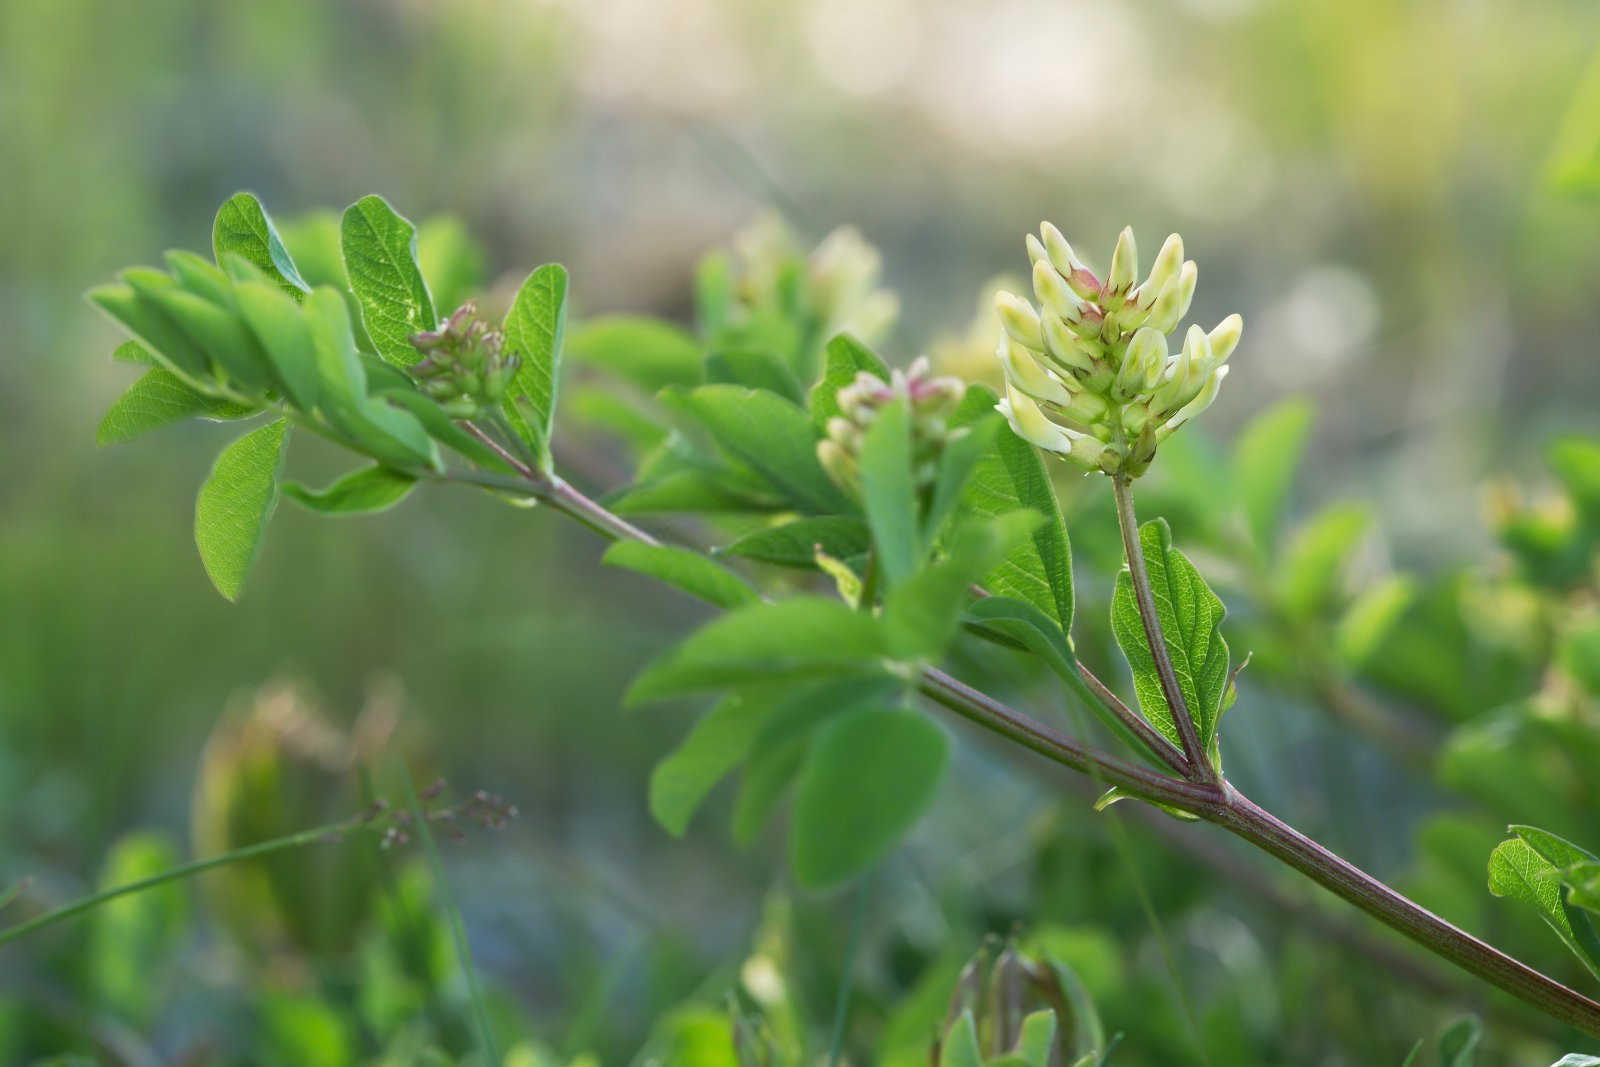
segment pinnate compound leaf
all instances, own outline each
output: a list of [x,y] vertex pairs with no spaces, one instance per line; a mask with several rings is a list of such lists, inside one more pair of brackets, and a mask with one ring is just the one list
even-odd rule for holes
[[[1030,539],[985,577],[983,584],[990,592],[1029,601],[1054,619],[1064,631],[1070,632],[1074,608],[1070,547],[1066,530],[1048,475],[1036,450],[1003,425],[996,429],[993,448],[980,458],[967,481],[962,504],[980,516],[994,516],[1026,508],[1045,517]],[[990,416],[997,401],[995,394],[981,385],[970,386],[950,425],[955,427],[970,426]]]
[[837,885],[866,870],[900,841],[932,800],[948,758],[949,742],[943,731],[922,713],[900,709],[860,709],[835,717],[818,731],[797,783],[790,842],[792,867],[800,884],[813,889]]
[[297,300],[311,289],[302,277],[266,211],[255,196],[247,192],[240,192],[228,199],[220,208],[214,220],[212,237],[214,254],[219,265],[228,254],[237,255],[253,265]]
[[796,405],[773,393],[716,383],[691,390],[672,389],[662,393],[662,400],[675,410],[701,424],[722,449],[750,468],[802,509],[818,514],[848,514],[856,509],[827,476],[816,457],[817,434],[805,413]]
[[385,511],[402,501],[416,487],[416,477],[378,464],[345,475],[319,491],[294,482],[284,483],[283,493],[308,509],[327,515],[354,515]]
[[870,546],[870,534],[863,520],[850,516],[824,516],[800,519],[762,529],[746,535],[720,550],[721,554],[742,557],[781,566],[815,570],[817,549],[836,559],[847,559],[866,553]]
[[205,568],[218,592],[231,601],[237,599],[259,551],[263,535],[278,498],[278,483],[287,441],[288,422],[282,418],[261,426],[235,441],[220,453],[196,500],[195,539]]
[[552,470],[550,437],[553,426],[566,315],[567,272],[560,264],[546,264],[535,269],[522,284],[504,320],[505,352],[519,356],[522,362],[509,388],[505,406],[506,417],[535,456],[542,470]]
[[851,672],[867,674],[877,669],[888,650],[880,621],[832,599],[803,595],[772,603],[754,603],[710,622],[648,667],[631,688],[626,700],[631,704],[748,683],[791,678],[807,678]]
[[812,420],[819,433],[824,433],[828,420],[841,414],[836,397],[839,390],[851,384],[861,371],[865,371],[887,382],[890,373],[884,362],[862,343],[849,334],[840,334],[828,342],[825,350],[823,375],[810,392],[809,403]]
[[[1171,532],[1163,518],[1148,521],[1140,528],[1140,541],[1165,642],[1181,690],[1204,750],[1210,750],[1228,681],[1229,651],[1220,629],[1227,610],[1190,561],[1172,545]],[[1145,718],[1173,743],[1181,747],[1181,739],[1164,696],[1138,608],[1129,571],[1125,563],[1116,580],[1111,616],[1113,632],[1131,667],[1140,709]]]
[[704,380],[704,356],[699,342],[687,331],[671,323],[642,316],[612,315],[583,320],[573,327],[566,348],[573,361],[613,373],[652,393],[669,386],[696,386]]
[[[1594,936],[1594,928],[1584,913],[1566,906],[1563,897],[1562,870],[1548,860],[1521,835],[1503,842],[1492,851],[1489,861],[1489,889],[1493,895],[1518,900],[1533,907],[1563,942],[1596,977],[1600,977],[1600,954],[1586,946],[1584,934]],[[1575,929],[1573,921],[1574,914],[1583,920],[1583,926]]]
[[622,567],[658,579],[708,603],[730,610],[754,603],[759,599],[755,591],[740,576],[691,550],[671,546],[651,545],[636,541],[617,541],[607,550],[602,560],[605,564]]
[[361,308],[361,320],[380,357],[399,366],[411,366],[423,357],[409,342],[411,334],[434,329],[438,322],[434,303],[417,261],[416,229],[380,196],[367,195],[348,207],[341,218],[340,234],[347,278]]
[[131,441],[149,431],[194,417],[217,421],[245,418],[255,413],[256,409],[196,392],[175,375],[161,367],[152,367],[131,386],[107,411],[98,428],[96,440],[101,445]]
[[1264,553],[1272,550],[1288,492],[1315,419],[1315,410],[1309,402],[1298,398],[1281,403],[1258,416],[1245,427],[1236,442],[1231,467],[1235,497],[1243,511],[1256,544]]

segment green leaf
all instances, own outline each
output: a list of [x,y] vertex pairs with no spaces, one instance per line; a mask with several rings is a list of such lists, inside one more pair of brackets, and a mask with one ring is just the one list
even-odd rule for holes
[[297,299],[311,289],[303,279],[267,213],[255,196],[247,192],[239,192],[224,203],[215,217],[213,228],[213,251],[219,266],[227,254],[238,255],[256,267]]
[[420,362],[421,354],[409,342],[410,335],[437,327],[437,315],[430,293],[417,262],[416,229],[381,197],[369,194],[347,208],[341,220],[341,242],[347,277],[360,305],[362,322],[380,357],[401,367]]
[[940,457],[937,475],[929,508],[924,520],[923,537],[930,543],[936,543],[945,525],[967,492],[968,483],[981,461],[994,452],[996,438],[1005,422],[996,413],[965,426],[966,432],[946,444]]
[[1234,494],[1243,511],[1256,545],[1264,552],[1271,552],[1289,487],[1306,445],[1315,417],[1314,408],[1307,400],[1296,398],[1281,403],[1258,416],[1243,429],[1235,445],[1231,466]]
[[1413,1045],[1401,1065],[1401,1067],[1416,1067],[1417,1059],[1424,1045],[1424,1040],[1419,1038]]
[[766,349],[735,346],[714,350],[707,359],[705,366],[707,381],[713,383],[727,383],[773,392],[797,404],[802,403],[804,390],[789,365]]
[[1571,920],[1573,910],[1564,906],[1561,871],[1523,838],[1519,836],[1503,842],[1492,851],[1489,861],[1489,889],[1494,896],[1516,899],[1533,907],[1564,943],[1596,977],[1600,979],[1600,957],[1587,952]]
[[885,600],[882,619],[892,653],[901,658],[935,657],[942,653],[956,632],[962,610],[972,598],[971,585],[1024,542],[1042,519],[1034,512],[1020,511],[986,520],[973,520],[956,532],[943,559],[920,570],[890,591]]
[[821,378],[812,389],[809,400],[811,418],[819,434],[825,432],[827,422],[841,413],[836,397],[839,390],[851,384],[861,372],[865,371],[887,382],[890,376],[889,370],[882,360],[850,334],[839,334],[827,343],[824,358],[824,368]]
[[819,730],[798,781],[791,829],[790,856],[798,882],[813,889],[836,885],[864,871],[899,842],[931,802],[948,758],[949,742],[944,732],[923,714],[901,709],[861,709],[838,716]]
[[396,505],[410,493],[417,483],[413,476],[378,464],[345,475],[323,489],[315,490],[291,481],[282,487],[285,494],[310,510],[329,515],[351,515],[384,511]]
[[303,412],[313,412],[318,404],[320,379],[313,340],[300,304],[276,287],[265,283],[245,281],[234,283],[234,298],[241,316],[261,345],[288,399]]
[[1040,1010],[1029,1014],[1023,1019],[1017,1051],[1023,1061],[1031,1067],[1048,1067],[1055,1040],[1057,1026],[1054,1011]]
[[1563,880],[1568,890],[1567,903],[1573,907],[1580,907],[1600,915],[1600,862],[1592,861],[1581,861],[1569,867],[1563,874]]
[[108,409],[99,426],[96,439],[99,445],[128,442],[149,431],[194,417],[215,421],[224,421],[249,417],[258,410],[196,392],[164,367],[153,367],[142,376]]
[[945,1034],[940,1051],[939,1067],[984,1067],[984,1062],[978,1041],[977,1031],[970,1009],[967,1009]]
[[695,387],[704,381],[703,355],[699,342],[687,331],[671,323],[642,316],[614,315],[584,320],[573,327],[565,348],[573,361],[613,373],[652,393],[669,386]]
[[125,271],[123,276],[144,301],[158,309],[201,350],[235,387],[253,394],[262,394],[275,385],[270,361],[260,344],[231,306],[226,308],[179,286],[165,273]]
[[850,516],[823,516],[800,519],[761,529],[746,535],[720,550],[721,554],[738,556],[776,565],[806,569],[816,569],[815,552],[819,546],[826,555],[839,559],[848,559],[865,553],[870,545],[870,534],[863,520]]
[[1562,666],[1590,695],[1600,698],[1600,621],[1575,622],[1561,639],[1558,657]]
[[651,545],[636,541],[617,541],[607,550],[601,562],[621,567],[656,578],[706,602],[730,610],[756,602],[759,598],[756,593],[741,577],[693,551],[670,546]]
[[547,264],[535,269],[522,284],[504,321],[505,352],[518,354],[522,362],[508,391],[504,409],[509,420],[547,473],[552,467],[550,438],[556,404],[566,311],[567,272],[560,264]]
[[924,554],[913,470],[910,417],[906,400],[899,397],[880,408],[862,443],[859,456],[862,497],[877,554],[888,588],[892,589],[907,578],[920,564]]
[[1351,503],[1332,506],[1320,512],[1297,530],[1287,545],[1276,581],[1278,598],[1286,613],[1297,619],[1314,619],[1335,606],[1341,577],[1353,553],[1372,524],[1372,512],[1363,504]]
[[514,467],[497,452],[464,430],[433,400],[417,391],[408,381],[404,386],[375,390],[374,397],[398,406],[415,418],[429,436],[486,469],[512,475],[517,473]]
[[[161,979],[183,941],[188,908],[184,885],[169,883],[101,903],[91,914],[84,955],[85,977],[95,1006],[144,1027],[164,996]],[[181,862],[176,848],[164,834],[137,831],[119,839],[106,858],[99,882],[100,890],[116,889],[162,873]]]
[[1600,534],[1600,441],[1589,438],[1571,436],[1558,439],[1548,449],[1548,462],[1571,495],[1580,514],[1596,534]]
[[[1064,631],[1070,632],[1074,610],[1070,547],[1066,529],[1048,476],[1036,450],[1003,425],[997,428],[993,448],[979,459],[967,485],[962,504],[981,516],[993,516],[1025,508],[1044,516],[1044,522],[1034,532],[1031,539],[985,577],[984,584],[989,592],[1029,601],[1056,620]],[[951,422],[952,427],[971,426],[992,414],[996,400],[995,393],[982,386],[971,386]]]
[[145,366],[153,366],[158,365],[158,360],[145,346],[134,340],[129,340],[120,344],[112,353],[112,359],[119,362]]
[[288,422],[280,418],[244,435],[220,453],[196,500],[195,539],[205,568],[218,592],[231,601],[237,599],[259,551],[263,535],[278,498],[278,483],[287,441]]
[[690,390],[672,389],[662,393],[662,400],[675,410],[699,422],[719,445],[740,462],[751,468],[805,511],[822,514],[848,514],[856,509],[827,476],[816,457],[817,436],[804,411],[776,394],[728,385],[709,385]]
[[618,514],[627,516],[677,512],[714,514],[723,513],[771,512],[784,510],[784,503],[774,498],[755,496],[746,491],[743,486],[731,483],[714,472],[701,470],[678,470],[662,476],[643,481],[607,499],[608,506]]
[[[1172,546],[1171,533],[1164,519],[1146,521],[1139,534],[1158,615],[1173,668],[1204,750],[1210,751],[1228,678],[1229,650],[1219,629],[1227,611],[1188,559]],[[1116,580],[1111,617],[1114,634],[1131,667],[1140,709],[1145,718],[1173,743],[1181,747],[1181,739],[1164,697],[1153,655],[1145,635],[1128,569],[1125,564]]]
[[193,387],[203,390],[214,387],[215,375],[209,357],[154,304],[141,298],[131,285],[124,282],[95,287],[87,292],[87,298],[134,336],[144,350]]
[[752,682],[875,670],[888,651],[879,621],[831,599],[804,596],[771,603],[753,603],[708,623],[647,668],[630,689],[626,701],[631,704]]
[[654,818],[672,835],[680,838],[706,795],[729,772],[748,755],[759,732],[774,708],[768,692],[764,690],[731,694],[702,717],[675,751],[655,767],[649,785],[649,807]]

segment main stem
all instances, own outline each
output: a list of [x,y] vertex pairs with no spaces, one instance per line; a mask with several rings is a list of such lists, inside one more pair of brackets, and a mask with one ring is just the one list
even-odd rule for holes
[[[1544,975],[1437,916],[1290,827],[1219,780],[1191,781],[1164,775],[1116,759],[1058,733],[934,667],[924,667],[919,678],[920,691],[948,709],[1059,764],[1072,768],[1141,798],[1182,808],[1251,843],[1430,951],[1584,1033],[1600,1038],[1600,1003]],[[558,478],[517,463],[523,480],[479,472],[454,472],[447,479],[526,494],[547,503],[610,540],[636,540],[659,545],[658,539],[611,513]],[[1134,587],[1150,593],[1130,498],[1124,482],[1114,480]],[[1152,628],[1153,602],[1145,623],[1153,651],[1177,689],[1158,623]],[[1180,736],[1193,737],[1193,726],[1186,715],[1178,717]],[[1180,691],[1172,707],[1184,707]],[[1203,758],[1194,765],[1210,769]]]
[[1155,603],[1142,547],[1129,479],[1124,474],[1112,477],[1120,529],[1131,581],[1146,638],[1151,650],[1163,694],[1182,742],[1183,751],[1190,766],[1190,776],[1198,781],[1216,782],[1218,776],[1205,754],[1171,660]]

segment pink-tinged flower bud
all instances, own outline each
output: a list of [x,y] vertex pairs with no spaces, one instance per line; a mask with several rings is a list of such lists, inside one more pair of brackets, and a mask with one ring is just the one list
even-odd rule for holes
[[1100,281],[1075,254],[1060,230],[1047,221],[1040,225],[1044,248],[1051,263],[1078,296],[1085,300],[1092,300],[1098,297],[1101,287]]
[[1236,313],[1228,316],[1209,332],[1208,337],[1215,361],[1219,365],[1224,364],[1235,349],[1242,335],[1243,324],[1241,316]]
[[1050,421],[1033,400],[1008,383],[1007,397],[995,407],[1005,417],[1018,436],[1044,450],[1064,454],[1071,454],[1074,435]]
[[1073,373],[1088,373],[1095,369],[1095,354],[1089,343],[1069,327],[1059,316],[1047,312],[1042,318],[1042,326],[1045,342],[1045,351],[1057,365]]
[[1044,343],[1039,316],[1032,306],[1026,301],[1012,293],[1002,291],[996,294],[996,306],[1003,327],[1010,336],[1027,347],[1036,350],[1043,350]]
[[1070,402],[1071,395],[1065,386],[1040,365],[1027,350],[1008,337],[1002,337],[997,349],[997,354],[1002,364],[1008,383],[1035,399],[1064,405]]
[[1033,285],[1035,294],[1044,310],[1051,311],[1068,321],[1082,320],[1087,304],[1075,294],[1066,281],[1047,261],[1036,262],[1033,271]]

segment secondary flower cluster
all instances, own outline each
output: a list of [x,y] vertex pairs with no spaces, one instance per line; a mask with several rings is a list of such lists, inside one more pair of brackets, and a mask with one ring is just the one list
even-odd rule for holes
[[835,394],[840,413],[827,421],[826,438],[817,445],[818,459],[833,481],[846,491],[855,494],[860,484],[859,458],[862,442],[884,406],[897,398],[905,398],[910,421],[913,472],[919,496],[930,492],[935,482],[939,457],[946,444],[964,430],[950,431],[947,420],[959,404],[965,387],[958,378],[933,376],[926,356],[917,358],[907,370],[895,369],[887,382],[865,370]]
[[1182,239],[1169,235],[1144,282],[1137,284],[1137,252],[1131,228],[1121,232],[1106,279],[1102,281],[1078,257],[1059,230],[1046,221],[1039,235],[1026,238],[1038,306],[1004,290],[995,296],[1003,333],[997,352],[1006,376],[1007,396],[998,406],[1018,435],[1045,450],[1061,454],[1086,469],[1135,477],[1146,470],[1159,443],[1213,402],[1243,328],[1238,314],[1228,316],[1209,333],[1192,325],[1177,353],[1169,353],[1167,338],[1190,308],[1197,277],[1196,263],[1184,260]]
[[463,305],[438,329],[410,335],[409,341],[425,358],[410,367],[409,371],[423,391],[454,417],[467,418],[498,405],[520,366],[520,357],[503,353],[504,333],[478,317],[476,304],[470,301]]

